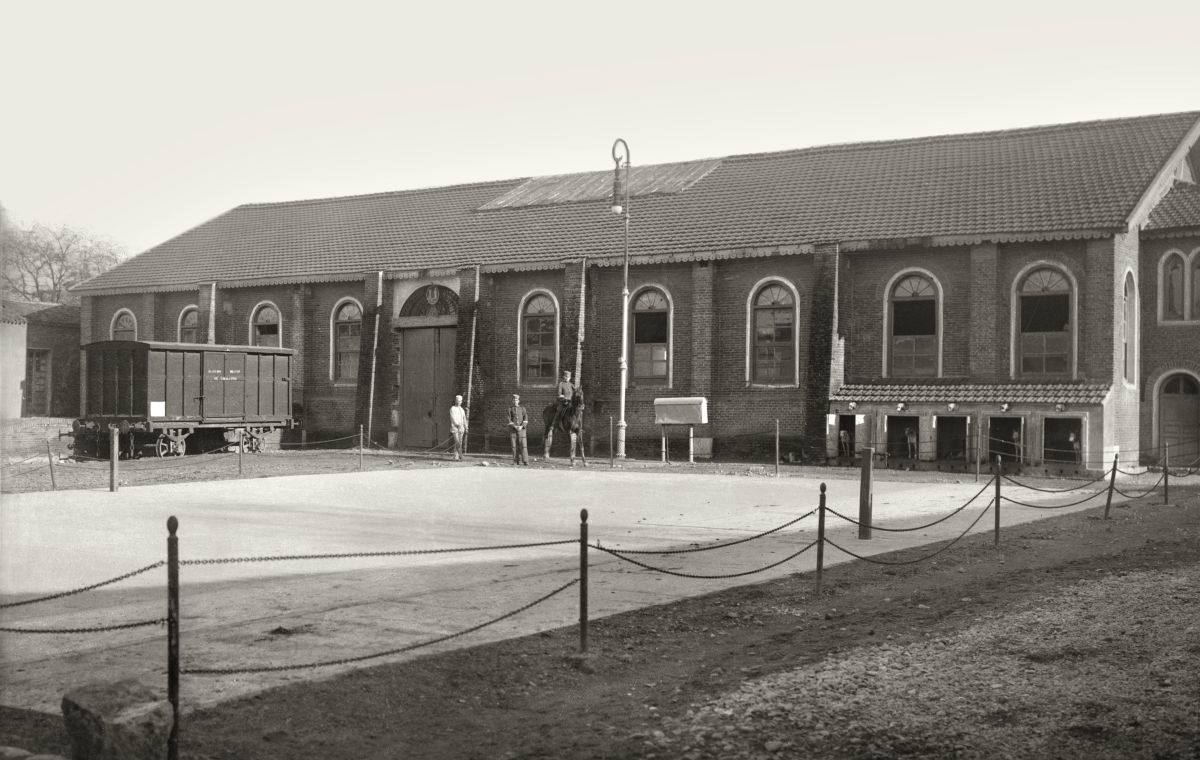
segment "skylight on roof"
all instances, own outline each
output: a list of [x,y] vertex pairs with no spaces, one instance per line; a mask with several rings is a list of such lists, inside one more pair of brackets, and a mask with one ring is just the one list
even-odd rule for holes
[[[483,211],[534,206],[605,200],[610,197],[612,190],[612,171],[605,171],[532,178],[477,209]],[[630,170],[630,197],[659,194],[674,194],[686,190],[709,173],[721,163],[720,159],[643,166],[634,165]]]

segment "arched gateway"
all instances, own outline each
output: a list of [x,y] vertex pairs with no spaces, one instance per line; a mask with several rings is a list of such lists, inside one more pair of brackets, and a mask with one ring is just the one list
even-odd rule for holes
[[455,349],[459,299],[453,290],[440,285],[431,284],[419,288],[406,299],[395,322],[396,396],[393,420],[398,447],[429,448],[439,445],[449,437],[449,410],[455,394]]
[[1179,372],[1168,376],[1161,382],[1158,401],[1159,425],[1159,446],[1170,445],[1170,463],[1185,466],[1195,465],[1200,458],[1200,393],[1200,382],[1190,374]]

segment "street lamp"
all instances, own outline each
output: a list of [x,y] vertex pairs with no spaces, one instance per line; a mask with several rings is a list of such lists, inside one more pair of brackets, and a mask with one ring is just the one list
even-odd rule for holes
[[[626,432],[627,424],[625,418],[626,396],[628,380],[629,306],[630,293],[629,288],[629,236],[630,222],[629,189],[630,153],[628,144],[620,137],[614,141],[611,152],[614,163],[614,174],[611,210],[624,218],[624,247],[621,336],[619,414],[619,420],[617,424],[616,457],[623,460],[626,456]],[[624,160],[624,169],[622,177],[622,156]]]

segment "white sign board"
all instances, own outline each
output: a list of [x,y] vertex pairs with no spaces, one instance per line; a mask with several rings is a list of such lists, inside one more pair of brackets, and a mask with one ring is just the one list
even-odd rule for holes
[[708,423],[707,406],[707,399],[703,397],[680,397],[678,398],[660,398],[654,400],[655,416],[655,423],[659,425],[696,425]]

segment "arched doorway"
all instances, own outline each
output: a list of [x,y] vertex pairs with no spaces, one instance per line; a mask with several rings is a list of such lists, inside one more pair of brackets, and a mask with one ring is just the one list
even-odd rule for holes
[[406,299],[394,324],[397,362],[396,433],[399,447],[430,448],[440,444],[449,438],[449,409],[458,390],[454,387],[455,379],[455,350],[459,300],[454,291],[441,285],[431,284],[419,288]]
[[1159,392],[1159,446],[1170,445],[1170,462],[1182,466],[1190,466],[1200,459],[1200,381],[1187,373],[1175,373],[1163,380]]

